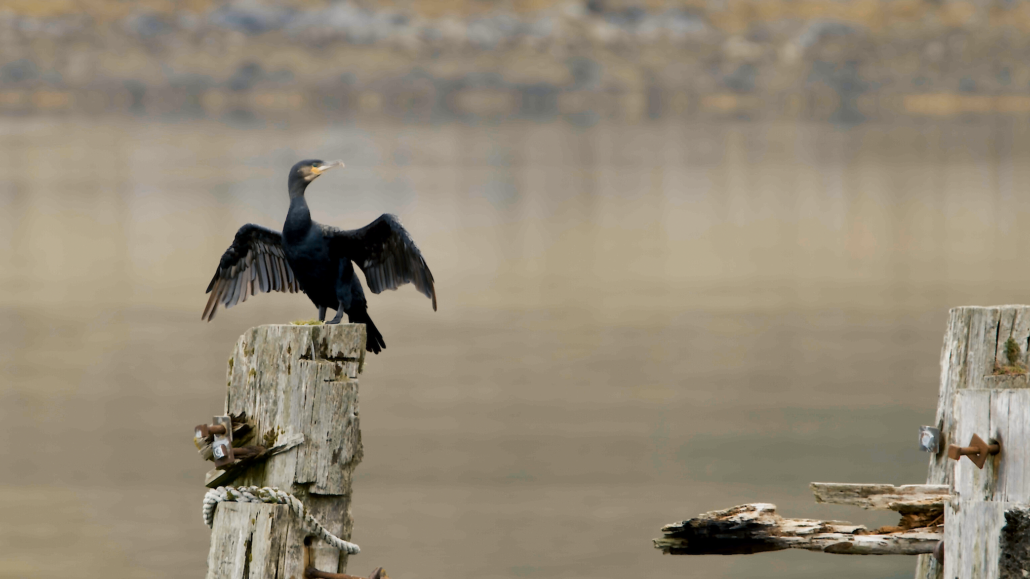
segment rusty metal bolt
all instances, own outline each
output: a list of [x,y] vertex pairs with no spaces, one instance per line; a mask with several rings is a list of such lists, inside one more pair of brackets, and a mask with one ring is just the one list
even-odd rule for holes
[[233,450],[233,455],[235,459],[243,459],[258,456],[266,451],[265,447],[257,445],[252,445],[248,446],[236,447]]
[[218,424],[206,425],[208,424],[202,424],[195,427],[195,438],[210,441],[215,434],[222,435],[226,434],[227,429],[224,425]]
[[221,468],[232,464],[235,460],[232,448],[230,445],[222,443],[212,447],[212,452],[215,459],[214,462],[216,468]]
[[979,469],[983,469],[985,463],[988,455],[999,454],[1001,445],[996,442],[992,444],[987,443],[977,435],[973,434],[968,447],[960,447],[956,445],[949,445],[948,452],[948,458],[955,460],[960,460],[961,456],[965,456],[971,460]]

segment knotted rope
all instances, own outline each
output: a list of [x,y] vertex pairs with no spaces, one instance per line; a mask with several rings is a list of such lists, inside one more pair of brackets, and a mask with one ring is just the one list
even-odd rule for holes
[[243,486],[245,487],[220,487],[208,491],[204,497],[203,508],[203,516],[206,526],[212,527],[214,519],[214,513],[218,503],[227,501],[231,502],[250,503],[282,504],[290,506],[292,511],[305,522],[309,530],[332,547],[350,554],[356,554],[360,552],[359,545],[340,539],[328,531],[311,515],[307,512],[303,503],[293,495],[273,487]]

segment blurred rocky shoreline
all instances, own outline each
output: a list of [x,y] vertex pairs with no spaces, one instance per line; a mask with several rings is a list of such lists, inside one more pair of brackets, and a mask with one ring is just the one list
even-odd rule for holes
[[448,119],[484,120],[564,118],[582,124],[608,118],[633,120],[672,117],[815,120],[848,123],[899,118],[974,115],[1030,116],[1030,3],[1022,1],[824,0],[753,0],[698,2],[567,1],[413,0],[405,3],[208,1],[162,2],[0,0],[0,114],[57,113],[122,113],[216,117],[235,114],[271,116],[316,112],[329,116],[384,115],[422,123]]

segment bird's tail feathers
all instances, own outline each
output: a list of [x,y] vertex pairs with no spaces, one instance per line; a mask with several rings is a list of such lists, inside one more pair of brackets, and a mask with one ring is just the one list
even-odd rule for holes
[[366,310],[361,310],[349,316],[351,322],[365,324],[367,337],[366,346],[366,350],[375,354],[379,354],[386,346],[384,339],[382,335],[368,314]]

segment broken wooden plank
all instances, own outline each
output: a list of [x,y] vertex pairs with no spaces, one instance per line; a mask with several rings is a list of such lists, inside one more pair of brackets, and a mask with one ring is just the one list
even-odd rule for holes
[[837,554],[885,555],[889,554],[914,555],[931,553],[943,535],[941,526],[887,534],[869,534],[863,526],[846,522],[803,519],[788,519],[777,515],[775,505],[764,503],[738,505],[730,509],[705,513],[696,518],[662,527],[663,537],[654,540],[654,546],[667,554],[684,555],[719,554],[748,554],[789,549],[802,549]]
[[944,512],[944,502],[951,498],[949,486],[918,484],[898,486],[887,484],[814,483],[809,485],[818,503],[848,505],[870,510],[891,510],[904,513],[931,512]]

